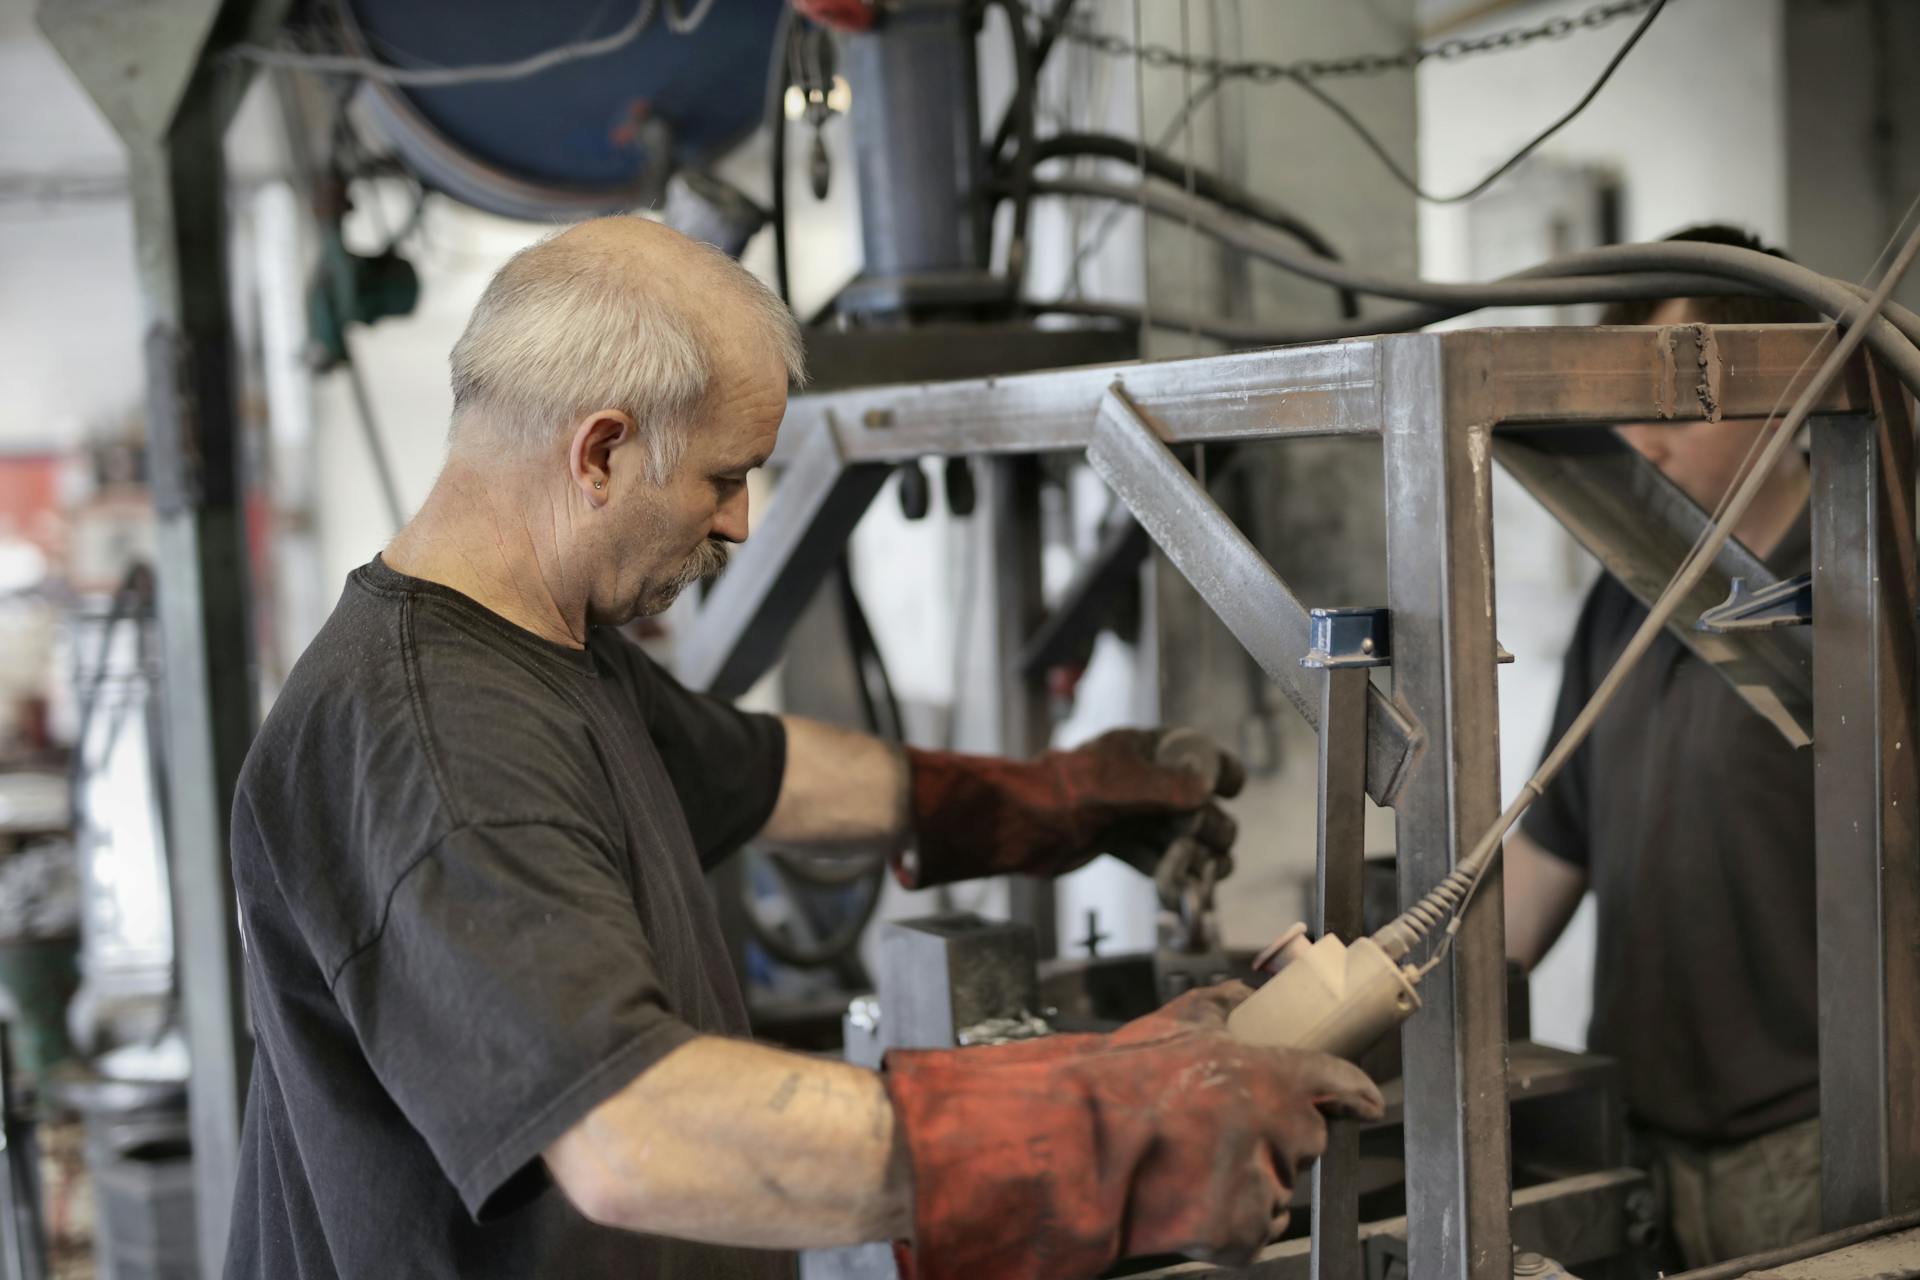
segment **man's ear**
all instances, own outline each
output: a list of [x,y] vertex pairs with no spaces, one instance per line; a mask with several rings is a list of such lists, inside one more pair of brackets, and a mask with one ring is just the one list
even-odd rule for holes
[[588,414],[579,420],[569,441],[568,460],[570,478],[591,506],[599,507],[610,497],[613,483],[612,456],[614,449],[635,436],[636,424],[628,414],[618,410],[604,409]]

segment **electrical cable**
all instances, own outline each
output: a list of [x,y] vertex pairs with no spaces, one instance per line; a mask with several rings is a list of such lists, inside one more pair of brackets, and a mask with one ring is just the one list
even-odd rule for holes
[[664,20],[668,29],[678,35],[691,34],[703,24],[714,7],[717,0],[696,0],[691,12],[681,13],[677,0],[665,0]]
[[[1796,264],[1733,246],[1670,242],[1657,245],[1616,246],[1568,256],[1490,283],[1459,284],[1386,277],[1301,252],[1285,236],[1172,190],[1133,187],[1090,179],[1035,181],[1035,194],[1098,197],[1124,203],[1139,203],[1167,218],[1188,219],[1210,235],[1294,273],[1359,292],[1463,311],[1492,306],[1552,305],[1633,298],[1662,298],[1760,292],[1787,296],[1836,318],[1854,311],[1859,300],[1849,287]],[[1866,341],[1900,381],[1920,393],[1920,347],[1875,310],[1866,323]],[[1391,322],[1428,322],[1444,313],[1437,310],[1356,322],[1363,332],[1385,332]],[[1349,327],[1325,325],[1300,339],[1309,340]],[[1629,262],[1641,262],[1664,270],[1627,270]],[[1578,273],[1579,267],[1606,271],[1601,275]]]
[[[1191,194],[1290,235],[1316,255],[1338,262],[1344,259],[1318,230],[1290,211],[1203,168],[1193,167]],[[1051,136],[1036,143],[1034,161],[1036,165],[1054,159],[1089,156],[1135,164],[1144,160],[1147,176],[1184,185],[1187,170],[1183,163],[1157,147],[1140,148],[1134,141],[1116,135],[1087,132],[1070,132]],[[1359,316],[1357,297],[1352,290],[1340,289],[1342,315],[1351,318]]]
[[775,293],[792,308],[788,265],[787,168],[785,93],[792,80],[790,58],[795,12],[791,4],[782,4],[774,35],[767,77],[765,113],[770,136],[770,222],[772,226],[774,262],[773,271]]
[[1786,415],[1773,426],[1758,459],[1693,552],[1666,587],[1584,707],[1500,817],[1436,887],[1373,938],[1394,959],[1404,957],[1444,919],[1446,931],[1420,972],[1428,972],[1445,958],[1474,893],[1497,858],[1503,837],[1559,773],[1613,700],[1627,677],[1731,537],[1733,530],[1818,401],[1867,338],[1874,318],[1920,254],[1920,226],[1915,226],[1872,294],[1840,318],[1844,331]]
[[1582,113],[1598,95],[1663,10],[1668,0],[1656,0],[1607,64],[1598,77],[1574,105],[1476,183],[1453,195],[1437,195],[1428,191],[1398,163],[1382,142],[1345,106],[1307,77],[1295,73],[1286,77],[1338,117],[1382,163],[1397,182],[1422,200],[1436,204],[1460,203],[1476,197],[1501,178]]
[[1019,134],[1019,147],[1013,162],[1012,193],[1014,212],[1006,263],[1006,276],[1016,297],[1024,280],[1028,226],[1032,198],[1031,189],[1036,158],[1036,67],[1025,20],[1025,11],[1019,0],[992,0],[1004,10],[1008,25],[1010,49],[1014,60],[1016,83],[1009,109],[1015,116]]
[[[1058,40],[1061,28],[1069,17],[1077,0],[1057,0],[1053,12],[1042,20],[1042,29],[1038,40],[1033,42],[1031,59],[1033,92],[1037,96],[1038,78]],[[987,153],[990,164],[999,164],[1017,126],[1016,102],[1010,100],[988,144]],[[1024,22],[1024,9],[1019,16],[1009,13],[1010,20]]]
[[233,47],[231,54],[264,65],[321,73],[347,74],[384,83],[422,88],[509,81],[531,77],[566,63],[602,56],[627,46],[639,38],[650,24],[660,0],[640,0],[632,19],[607,36],[565,44],[510,62],[452,67],[400,67],[368,57],[348,54],[316,54],[244,43]]

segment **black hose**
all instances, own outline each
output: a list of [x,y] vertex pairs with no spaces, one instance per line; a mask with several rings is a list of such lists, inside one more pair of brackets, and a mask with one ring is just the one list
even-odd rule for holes
[[[1662,298],[1757,293],[1782,294],[1837,318],[1857,302],[1850,286],[1773,256],[1732,246],[1671,242],[1655,245],[1614,246],[1557,259],[1504,279],[1484,284],[1452,284],[1381,276],[1304,253],[1270,229],[1229,214],[1186,193],[1150,188],[1142,190],[1090,179],[1040,181],[1031,185],[1036,194],[1090,196],[1141,204],[1160,216],[1182,220],[1223,241],[1297,274],[1356,291],[1421,303],[1426,310],[1365,320],[1361,332],[1386,332],[1489,306],[1553,305],[1630,298]],[[1868,320],[1866,340],[1885,365],[1908,388],[1920,393],[1920,347],[1878,314]],[[1299,339],[1306,341],[1349,335],[1356,322],[1323,327]],[[1631,270],[1627,262],[1658,264],[1658,271]],[[1604,270],[1604,275],[1579,274],[1584,270]]]
[[1013,223],[1006,264],[1006,273],[1013,295],[1018,297],[1024,276],[1034,168],[1036,163],[1035,79],[1037,72],[1022,0],[991,0],[1004,10],[1008,25],[1010,49],[1013,55],[1016,83],[1009,112],[1013,114],[1019,131],[1019,148],[1012,162],[1011,194],[1014,204]]
[[766,120],[770,133],[770,221],[773,232],[774,258],[774,286],[779,297],[791,305],[788,270],[786,175],[786,140],[785,95],[789,80],[789,57],[795,12],[791,4],[783,4],[774,34],[768,72],[765,109]]
[[[1036,92],[1038,78],[1056,44],[1060,32],[1077,0],[1057,0],[1052,14],[1043,21],[1041,35],[1033,47],[1032,62],[1032,83]],[[991,164],[997,165],[1017,125],[1016,103],[1010,102],[995,131],[987,150],[987,156]]]
[[[1057,158],[1092,156],[1140,166],[1152,177],[1184,186],[1190,173],[1194,195],[1292,236],[1316,255],[1337,262],[1344,259],[1318,231],[1295,214],[1198,166],[1191,169],[1169,153],[1116,135],[1085,132],[1052,135],[1036,144],[1034,159],[1035,165]],[[1359,316],[1358,296],[1352,290],[1338,289],[1343,316],[1351,318]]]

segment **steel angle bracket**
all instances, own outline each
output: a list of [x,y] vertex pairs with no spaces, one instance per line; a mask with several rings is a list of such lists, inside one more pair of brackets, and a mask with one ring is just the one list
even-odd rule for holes
[[676,663],[682,683],[722,698],[735,698],[747,691],[778,659],[790,630],[841,553],[849,536],[886,480],[890,467],[870,464],[847,465],[830,417],[808,433],[781,477],[768,511],[750,540],[707,595],[691,627],[679,638]]
[[[1122,501],[1159,548],[1191,584],[1310,725],[1319,730],[1319,676],[1300,666],[1312,647],[1310,613],[1197,480],[1183,466],[1117,382],[1104,395],[1086,452],[1089,463]],[[1391,806],[1425,741],[1421,728],[1387,694],[1368,687],[1366,791],[1378,804]]]
[[1696,623],[1696,630],[1717,633],[1773,629],[1778,627],[1811,625],[1813,618],[1813,578],[1810,572],[1760,588],[1750,587],[1745,577],[1731,577],[1729,595],[1723,603],[1703,612]]

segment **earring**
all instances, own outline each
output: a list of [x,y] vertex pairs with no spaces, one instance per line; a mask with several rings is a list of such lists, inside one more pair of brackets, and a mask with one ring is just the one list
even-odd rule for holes
[[597,490],[604,488],[604,482],[597,480],[594,482],[594,486]]

